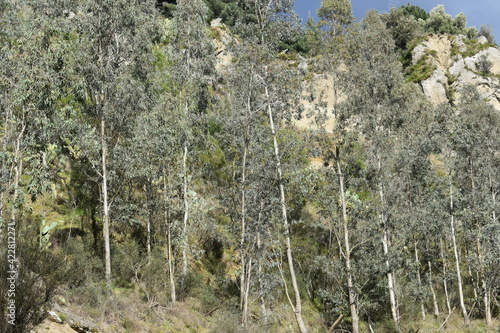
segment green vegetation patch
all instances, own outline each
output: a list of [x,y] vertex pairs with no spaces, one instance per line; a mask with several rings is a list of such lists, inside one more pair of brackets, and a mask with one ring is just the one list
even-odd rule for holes
[[417,63],[406,68],[405,72],[405,76],[406,82],[412,82],[417,83],[425,80],[429,78],[436,69],[438,67],[430,61],[430,57],[436,57],[438,53],[434,50],[427,50],[424,54],[418,61]]
[[461,54],[464,58],[466,57],[470,57],[475,55],[483,50],[484,50],[491,47],[495,47],[495,45],[490,43],[488,43],[480,44],[477,39],[473,39],[469,40],[464,40],[464,42],[466,46],[466,51],[462,52]]

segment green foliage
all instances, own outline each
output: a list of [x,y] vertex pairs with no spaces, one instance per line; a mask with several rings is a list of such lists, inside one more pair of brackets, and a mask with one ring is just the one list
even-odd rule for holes
[[345,26],[353,22],[354,18],[352,10],[352,5],[350,0],[323,0],[320,7],[317,12],[318,16],[320,20],[319,24],[322,26],[328,26],[330,30],[334,30],[338,27]]
[[[429,14],[422,8],[416,5],[404,5],[400,7],[403,11],[404,15],[409,16],[411,16],[410,15],[414,17],[414,19],[418,21],[420,19],[424,21],[425,21],[429,18]],[[391,10],[392,12],[392,7]]]
[[440,34],[445,34],[445,33],[454,35],[461,34],[466,34],[466,29],[467,19],[464,13],[459,13],[453,20],[452,16],[446,13],[443,5],[438,5],[430,11],[429,17],[425,22],[425,27],[426,31],[433,33]]
[[483,54],[479,57],[477,65],[478,69],[481,73],[488,74],[489,74],[493,65],[493,63],[489,60],[488,60],[487,56]]
[[433,56],[432,51],[437,52],[434,50],[431,51],[427,52],[418,60],[416,64],[410,66],[405,69],[405,76],[407,82],[412,82],[417,83],[425,80],[429,78],[437,67],[429,57]]
[[423,31],[416,17],[412,14],[408,13],[405,6],[398,8],[392,7],[389,13],[381,16],[392,35],[397,48],[402,52],[408,50],[411,43],[417,38],[423,35]]
[[[411,50],[426,37],[425,32],[476,34],[466,26],[465,14],[452,18],[439,6],[429,16],[419,6],[403,6],[381,16],[371,11],[361,24],[354,24],[350,1],[323,1],[319,26],[311,18],[304,29],[299,26],[290,1],[225,1],[179,0],[172,21],[157,17],[153,4],[121,1],[67,1],[64,8],[54,2],[3,2],[0,60],[0,219],[3,245],[10,222],[18,233],[17,258],[8,260],[6,248],[0,250],[2,266],[20,262],[16,298],[18,307],[16,332],[25,332],[41,320],[57,289],[68,298],[67,305],[103,323],[107,330],[154,331],[287,331],[294,322],[284,291],[285,283],[293,297],[285,253],[293,251],[299,296],[308,296],[303,311],[311,331],[324,329],[343,314],[344,318],[338,329],[351,330],[354,323],[349,295],[354,295],[361,331],[438,330],[443,320],[407,321],[432,308],[432,285],[442,312],[446,300],[442,282],[447,281],[453,304],[457,286],[449,223],[451,212],[456,218],[459,267],[465,270],[463,288],[471,315],[478,320],[485,316],[484,295],[490,296],[493,315],[498,314],[499,272],[498,210],[499,124],[498,112],[490,108],[474,88],[465,88],[453,105],[431,106],[411,83],[425,80],[434,70],[435,52],[428,51],[416,65],[411,65]],[[206,24],[215,15],[240,34],[225,50],[234,58],[216,71],[213,39],[220,36]],[[313,90],[307,100],[319,129],[295,128],[292,121],[303,117],[304,87],[320,75],[335,84],[324,93]],[[113,289],[107,289],[103,264],[104,208],[110,208]],[[398,326],[386,319],[390,316],[387,272],[395,273],[400,319]],[[247,327],[242,329],[239,305],[243,281],[247,284],[249,306]],[[493,44],[480,45],[475,39],[466,41],[464,56],[474,55]],[[490,76],[491,62],[483,56],[477,64],[482,75]],[[270,116],[274,122],[282,175],[278,173]],[[310,80],[304,81],[296,62],[307,61]],[[291,233],[289,250],[282,217],[285,208]],[[1,269],[0,291],[6,295],[8,271]],[[448,74],[447,97],[455,95],[452,87],[456,78]],[[188,273],[182,273],[182,252],[187,253]],[[336,96],[333,111],[322,96]],[[453,212],[449,207],[450,188],[456,197]],[[381,240],[386,234],[390,241],[385,255]],[[461,327],[455,314],[449,322],[450,327]],[[110,199],[107,207],[102,204],[105,187]],[[13,327],[0,325],[0,332],[12,333]],[[297,53],[318,55],[304,61]],[[323,121],[331,125],[331,131],[321,131]],[[491,31],[479,31],[492,42]],[[281,203],[280,185],[284,188],[285,204]],[[186,230],[181,221],[189,211]],[[176,305],[172,303],[174,287],[177,291]],[[5,315],[6,297],[0,300]],[[183,165],[184,147],[188,161]],[[311,155],[317,163],[309,166]],[[103,164],[108,172],[104,182]],[[476,330],[487,330],[483,323]],[[174,8],[172,0],[165,8]]]
[[481,51],[486,49],[490,47],[495,47],[495,45],[487,43],[483,44],[478,43],[477,39],[471,39],[473,40],[468,40],[464,41],[466,48],[465,52],[461,53],[463,57],[471,57],[477,54]]
[[[0,292],[4,295],[0,300],[4,321],[0,327],[0,332],[7,333],[21,331],[29,331],[43,320],[46,316],[44,309],[57,293],[58,287],[64,284],[70,272],[65,264],[64,255],[60,250],[41,248],[36,240],[38,232],[36,226],[27,225],[25,221],[18,221],[25,226],[17,228],[16,241],[16,256],[8,256],[6,246],[1,251],[0,263],[4,268],[1,272]],[[14,318],[8,318],[14,320],[15,325],[8,324],[6,315],[11,313],[7,307],[10,299],[15,300],[14,307]],[[2,244],[7,244],[6,232],[2,236]],[[11,284],[15,285],[14,289]]]

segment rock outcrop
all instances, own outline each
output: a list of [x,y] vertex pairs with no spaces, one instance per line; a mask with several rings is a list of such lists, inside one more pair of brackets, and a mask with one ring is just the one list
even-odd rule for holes
[[487,44],[487,40],[483,36],[474,41],[468,41],[466,36],[432,35],[415,47],[412,54],[412,61],[414,65],[424,57],[429,62],[436,68],[430,77],[419,83],[426,97],[435,105],[447,102],[452,103],[460,98],[462,88],[467,85],[476,85],[483,98],[489,102],[496,110],[500,111],[500,49]]

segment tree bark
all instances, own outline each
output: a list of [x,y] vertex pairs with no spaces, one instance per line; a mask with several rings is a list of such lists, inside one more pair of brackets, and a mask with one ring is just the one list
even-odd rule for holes
[[428,261],[428,265],[429,273],[428,277],[429,287],[430,290],[432,295],[434,311],[434,315],[437,317],[439,314],[439,308],[438,306],[436,294],[433,286],[432,275],[432,266],[430,261]]
[[440,240],[440,251],[443,269],[443,285],[445,293],[446,302],[448,313],[449,314],[451,314],[452,310],[450,300],[448,289],[447,280],[447,276],[446,278],[447,272],[446,259],[444,253],[444,247],[443,242],[444,241]]
[[[487,282],[483,274],[482,281],[482,287],[484,295],[485,317],[487,325],[491,327],[493,324],[491,307],[490,294],[490,289]],[[489,175],[490,188],[492,196],[492,225],[496,225],[497,221],[496,212],[495,210],[496,206],[496,193],[493,187],[493,183],[491,175]]]
[[462,311],[465,325],[469,325],[470,322],[469,319],[464,300],[462,281],[460,267],[458,250],[456,242],[455,228],[454,215],[453,208],[454,210],[453,192],[451,182],[450,185],[450,211],[451,215],[450,222],[451,227],[452,243],[454,252],[456,267],[457,280],[459,291],[460,304]]
[[[418,251],[417,242],[414,242],[414,251],[416,267],[417,279],[419,286],[419,287],[422,291],[422,284],[420,272],[420,264],[419,260]],[[425,308],[424,301],[422,298],[420,301],[422,320],[426,320],[426,313]]]
[[167,260],[169,273],[170,293],[171,298],[171,302],[175,304],[176,302],[176,286],[175,282],[174,269],[172,248],[171,235],[172,231],[171,230],[172,228],[168,206],[167,186],[166,173],[165,167],[163,167],[163,187],[164,211],[164,216],[166,228],[167,236]]
[[146,243],[147,247],[148,263],[150,262],[151,258],[151,228],[152,220],[151,203],[150,192],[151,194],[151,189],[150,187],[151,181],[148,177],[147,181],[148,183],[144,188],[146,196],[146,207],[148,216],[147,217],[147,236]]
[[187,225],[189,217],[188,185],[187,164],[187,160],[188,150],[187,141],[184,142],[183,165],[182,164],[183,172],[183,191],[184,211],[182,231],[182,257],[181,284],[184,285],[185,278],[187,275],[188,260],[187,259],[187,236],[188,238],[187,229]]
[[337,171],[339,179],[340,192],[342,207],[342,212],[344,235],[344,248],[345,252],[344,255],[347,274],[347,278],[349,301],[352,324],[353,333],[359,333],[359,319],[357,307],[357,302],[354,287],[354,283],[352,274],[351,261],[351,253],[347,211],[347,205],[345,192],[344,187],[345,183],[343,174],[340,165],[339,157],[337,155]]
[[280,193],[280,198],[285,238],[287,257],[292,286],[295,296],[295,304],[293,308],[297,323],[301,333],[306,333],[308,332],[302,317],[302,303],[295,272],[290,239],[290,227],[288,221],[284,187],[283,180],[283,174],[281,166],[278,142],[274,122],[268,89],[267,85],[265,88],[265,93],[267,101],[267,107],[273,141],[279,185]]
[[[382,239],[385,262],[387,270],[387,275],[389,294],[391,310],[391,314],[394,322],[397,327],[399,320],[396,297],[395,292],[394,282],[392,269],[389,260],[389,232],[385,214],[382,210],[380,213],[380,217],[383,228],[383,232]],[[386,206],[385,205],[385,199],[383,187],[382,183],[379,182],[379,194],[382,207]],[[378,168],[378,173],[381,174],[381,159],[379,154],[377,152]]]
[[246,141],[243,154],[242,166],[241,195],[241,222],[240,245],[240,265],[241,269],[240,280],[240,308],[242,312],[242,316],[241,321],[243,326],[246,327],[248,315],[248,296],[249,292],[246,287],[249,287],[249,283],[247,283],[247,277],[249,280],[249,267],[247,267],[246,258],[245,244],[246,236],[246,195],[246,164],[247,152]]
[[102,184],[103,206],[103,234],[104,242],[105,264],[105,274],[106,284],[108,291],[111,291],[111,265],[110,242],[110,237],[109,226],[110,222],[109,217],[108,190],[107,163],[107,147],[105,135],[105,121],[103,116],[101,116],[101,133],[102,175]]

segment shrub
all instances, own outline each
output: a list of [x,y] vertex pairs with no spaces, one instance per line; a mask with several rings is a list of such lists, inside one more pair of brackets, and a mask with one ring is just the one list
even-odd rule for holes
[[484,36],[490,44],[495,44],[495,38],[493,34],[493,30],[491,26],[487,25],[482,25],[477,35],[477,37]]
[[487,56],[483,54],[483,55],[480,56],[477,63],[477,67],[480,72],[484,74],[489,74],[493,65],[493,64],[490,60],[489,61]]
[[[11,289],[11,285],[8,278],[11,278],[10,268],[6,249],[0,250],[0,263],[1,267],[0,272],[0,305],[2,309],[2,325],[0,325],[0,333],[21,332],[28,332],[45,318],[45,305],[49,303],[55,295],[57,289],[62,282],[66,279],[67,273],[62,257],[58,251],[45,249],[41,250],[36,241],[30,242],[29,240],[36,240],[36,234],[33,232],[28,235],[18,235],[16,247],[16,256],[18,265],[17,270],[18,273],[15,279],[15,289]],[[7,324],[5,321],[8,309],[7,306],[11,299],[15,299],[15,314],[14,325]],[[10,290],[14,290],[15,296],[11,298],[8,297]]]

